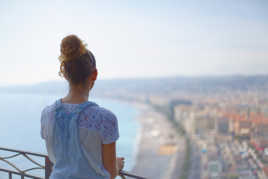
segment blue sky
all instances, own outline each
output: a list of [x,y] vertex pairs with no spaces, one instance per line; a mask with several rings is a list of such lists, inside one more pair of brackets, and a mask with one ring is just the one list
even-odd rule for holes
[[118,78],[151,77],[181,75],[189,75],[193,76],[206,75],[257,74],[266,74],[268,70],[268,0],[211,0],[189,1],[179,0],[151,1],[147,0],[133,1],[98,1],[82,0],[72,1],[54,0],[40,1],[30,0],[26,1],[14,0],[1,0],[0,5],[0,26],[1,30],[0,39],[0,83],[4,85],[8,84],[29,83],[61,79],[58,76],[59,64],[58,60],[60,40],[67,34],[76,34],[83,39],[96,56],[100,79]]

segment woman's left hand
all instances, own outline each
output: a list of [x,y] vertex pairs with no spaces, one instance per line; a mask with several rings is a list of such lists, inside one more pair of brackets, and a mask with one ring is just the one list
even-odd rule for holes
[[124,157],[117,157],[116,161],[117,163],[117,167],[118,171],[122,170],[124,167],[124,165],[125,161],[123,160],[125,160]]

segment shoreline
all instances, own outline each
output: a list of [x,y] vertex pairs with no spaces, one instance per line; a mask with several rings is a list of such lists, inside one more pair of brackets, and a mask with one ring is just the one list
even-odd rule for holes
[[179,172],[182,167],[184,158],[184,153],[185,151],[184,146],[185,142],[183,137],[179,136],[170,122],[166,119],[164,115],[159,112],[155,111],[150,105],[144,103],[122,100],[118,100],[129,104],[136,108],[140,112],[135,119],[139,124],[139,128],[137,134],[135,143],[134,156],[134,165],[130,171],[131,173],[148,178],[159,179],[168,179],[179,178],[181,172]]
[[[138,123],[139,127],[137,131],[136,140],[135,138],[135,143],[133,151],[133,165],[130,170],[131,171],[132,171],[134,167],[135,167],[137,163],[137,159],[140,148],[140,146],[139,148],[142,136],[142,132],[141,129],[142,127],[140,123],[138,122],[140,121],[137,121],[137,117],[133,120],[135,120],[139,123],[139,125]],[[139,113],[138,117],[140,115]]]

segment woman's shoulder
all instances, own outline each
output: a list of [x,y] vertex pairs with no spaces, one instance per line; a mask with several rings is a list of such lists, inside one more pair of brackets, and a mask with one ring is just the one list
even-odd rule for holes
[[85,111],[88,115],[86,119],[88,120],[85,120],[81,121],[80,126],[84,126],[88,128],[95,128],[98,132],[99,130],[100,134],[103,144],[108,144],[113,142],[117,140],[119,137],[118,121],[116,115],[110,110],[106,108],[98,106],[95,106],[91,108],[87,108],[89,109]]
[[43,118],[45,118],[49,116],[55,111],[56,107],[56,102],[52,103],[54,104],[48,105],[42,109],[41,116]]
[[53,111],[55,111],[55,103],[50,105],[49,105],[43,108],[42,112],[41,113],[41,136],[43,139],[47,139],[48,137],[49,132],[48,128],[50,128],[47,126],[51,126],[53,119],[52,121],[53,117]]
[[88,108],[85,112],[87,113],[85,114],[90,114],[94,115],[100,119],[112,120],[116,120],[117,119],[115,114],[110,110],[104,107],[97,105],[93,106],[92,108]]

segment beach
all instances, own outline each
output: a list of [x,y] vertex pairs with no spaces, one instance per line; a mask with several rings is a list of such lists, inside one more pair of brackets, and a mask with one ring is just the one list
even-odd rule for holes
[[140,110],[140,114],[137,119],[141,127],[138,136],[138,142],[137,140],[138,149],[136,155],[136,161],[131,173],[151,179],[174,179],[180,177],[181,170],[184,159],[185,142],[183,137],[177,134],[176,130],[174,128],[164,115],[159,112],[155,111],[151,106],[145,104],[139,103],[134,103],[134,106]]

